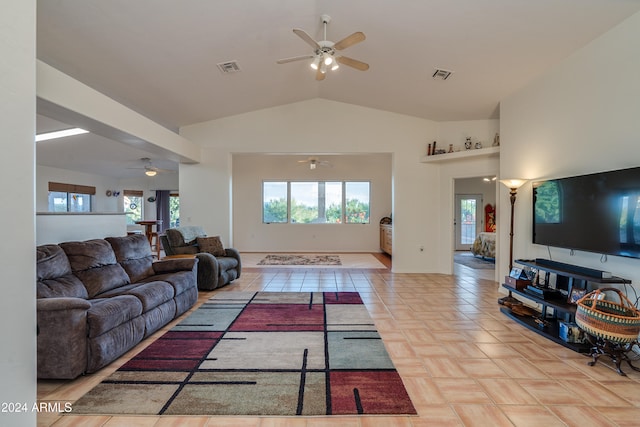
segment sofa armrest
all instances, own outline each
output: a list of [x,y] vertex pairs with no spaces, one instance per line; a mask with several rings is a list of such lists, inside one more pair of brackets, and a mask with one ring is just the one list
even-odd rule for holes
[[220,271],[219,272],[220,267],[217,259],[212,254],[204,252],[201,252],[195,255],[199,261],[198,267],[197,278],[199,288],[205,290],[212,290],[217,288]]
[[178,271],[188,271],[194,269],[198,262],[198,258],[192,257],[194,258],[171,258],[153,262],[152,265],[155,274],[161,274],[170,273]]
[[87,317],[87,312],[92,305],[89,301],[79,298],[64,297],[66,298],[42,298],[37,300],[37,322],[39,332],[37,338],[37,377],[44,379],[72,379],[84,373],[87,367],[88,353],[87,338],[88,334]]
[[225,248],[225,253],[227,257],[232,257],[236,259],[238,263],[237,270],[237,278],[239,278],[241,274],[241,269],[242,267],[240,254],[238,250],[234,248]]

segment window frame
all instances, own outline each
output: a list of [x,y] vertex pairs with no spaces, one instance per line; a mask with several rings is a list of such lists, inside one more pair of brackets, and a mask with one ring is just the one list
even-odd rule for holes
[[[142,221],[144,218],[144,192],[141,190],[123,190],[123,212],[125,213],[127,225],[135,225],[137,221]],[[140,218],[138,219],[132,218],[133,212],[127,211],[126,200],[131,197],[140,197]]]
[[[261,215],[263,224],[285,224],[300,225],[323,224],[338,225],[342,224],[355,225],[371,224],[371,180],[338,180],[334,179],[324,180],[280,180],[262,180],[262,211]],[[315,183],[319,186],[322,182],[322,187],[326,189],[327,184],[341,183],[341,191],[340,220],[336,222],[303,222],[294,222],[292,210],[292,193],[291,188],[293,183]],[[286,184],[286,191],[287,217],[286,221],[265,221],[265,185],[270,183],[281,183]],[[366,222],[347,222],[347,185],[350,183],[368,183],[368,198],[367,202],[368,208],[367,218]],[[326,220],[326,205],[325,207],[325,218]]]
[[[96,188],[92,186],[73,184],[54,182],[48,182],[48,198],[50,198],[52,193],[66,193],[66,210],[62,211],[57,211],[52,208],[51,201],[48,199],[48,211],[53,212],[62,212],[85,213],[93,211],[93,200],[96,193]],[[75,195],[82,196],[83,200],[87,195],[88,205],[89,203],[88,210],[81,210],[71,209],[72,205],[71,201],[75,199]]]

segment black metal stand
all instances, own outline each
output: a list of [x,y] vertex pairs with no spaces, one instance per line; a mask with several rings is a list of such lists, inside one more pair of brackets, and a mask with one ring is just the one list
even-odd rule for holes
[[597,362],[600,356],[604,355],[610,357],[614,364],[619,375],[626,376],[626,374],[622,371],[620,366],[623,361],[627,363],[633,370],[640,372],[640,368],[636,367],[632,364],[632,360],[628,357],[627,353],[631,351],[634,344],[635,345],[639,343],[636,341],[629,343],[621,343],[599,338],[589,335],[587,337],[592,346],[590,356],[592,356],[593,360],[587,364],[590,366],[594,366]]

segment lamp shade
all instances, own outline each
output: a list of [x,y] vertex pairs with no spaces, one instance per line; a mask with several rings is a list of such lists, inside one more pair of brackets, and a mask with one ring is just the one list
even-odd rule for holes
[[317,55],[314,59],[310,66],[312,69],[317,70],[321,61],[322,57],[321,55]]
[[527,180],[521,179],[504,179],[500,180],[500,182],[510,189],[515,189],[520,188],[523,184],[527,182]]

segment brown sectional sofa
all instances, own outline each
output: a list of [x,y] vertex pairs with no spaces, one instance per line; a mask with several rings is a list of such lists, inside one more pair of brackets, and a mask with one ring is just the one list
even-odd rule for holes
[[37,251],[37,317],[38,327],[37,350],[37,377],[43,379],[71,379],[83,374],[95,372],[113,361],[147,337],[192,307],[197,300],[197,259],[173,259],[154,262],[148,241],[144,235],[127,236],[38,246]]

